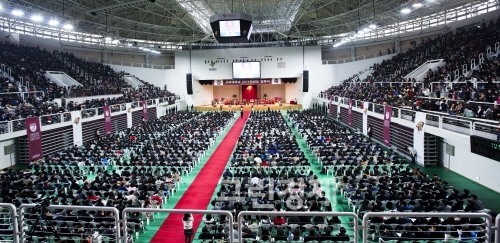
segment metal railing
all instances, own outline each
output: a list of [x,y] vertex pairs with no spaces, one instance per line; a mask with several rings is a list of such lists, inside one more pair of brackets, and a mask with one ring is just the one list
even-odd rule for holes
[[[426,114],[426,125],[466,135],[478,134],[489,138],[495,140],[500,131],[499,122],[492,120],[477,118],[470,118],[461,116],[451,115],[447,113],[425,110],[420,110]],[[393,118],[398,118],[410,121],[413,121],[416,111],[409,109],[406,107],[393,107]],[[330,103],[332,99],[336,105],[337,104],[347,106],[347,98],[337,96],[329,97],[325,94],[320,94],[316,97],[322,99],[327,99],[327,101],[322,101]],[[374,113],[383,114],[384,110],[384,106],[376,103],[368,102],[367,111],[374,112]],[[364,101],[353,100],[354,107],[362,108],[358,106]],[[473,102],[471,103],[484,104],[486,102]]]
[[498,139],[500,135],[500,127],[497,125],[485,123],[478,122],[474,122],[476,123],[472,123],[473,127],[472,131],[473,131],[472,135],[475,135],[487,138],[493,140],[498,140]]
[[[56,113],[47,115],[43,115],[39,117],[41,126],[45,126],[49,125],[58,124],[64,122],[71,122],[71,112],[66,112],[64,113]],[[23,119],[19,119],[8,121],[0,121],[0,134],[6,134],[14,132],[21,131],[25,130],[25,118],[21,118]],[[97,108],[83,109],[81,111],[81,118],[84,119],[98,116],[103,114],[103,110],[102,106]],[[175,99],[170,99],[170,97],[160,99],[157,103],[156,99],[147,100],[147,105],[152,105],[164,103],[168,103],[170,105],[175,104]],[[121,111],[126,111],[126,102],[121,104],[111,105],[111,112],[114,113]],[[133,109],[141,107],[139,102],[131,102],[131,108]]]
[[[434,235],[429,234],[428,240],[451,240],[456,232],[458,236],[457,239],[474,241],[473,237],[466,237],[462,235],[465,233],[471,234],[478,231],[485,234],[482,237],[485,242],[491,242],[492,224],[492,220],[491,216],[485,213],[467,213],[463,212],[447,213],[430,213],[423,212],[419,213],[409,212],[368,212],[363,217],[362,223],[363,235],[362,243],[365,243],[383,240],[403,240],[409,241],[416,240],[424,240],[421,238],[413,238],[411,233],[416,233],[424,228],[428,228],[430,232],[435,228],[440,228],[434,230],[443,233],[444,237],[434,238]],[[436,222],[441,222],[441,219],[447,219],[451,218],[455,219],[470,218],[477,218],[485,220],[476,224],[471,224],[437,225],[424,221],[420,223],[419,219],[432,218],[437,218]],[[407,223],[387,224],[383,221],[388,217],[397,217],[401,220],[397,222],[409,222]],[[451,229],[444,229],[440,226],[460,227],[464,226],[464,228],[459,230]],[[370,218],[378,218],[377,223],[371,223]],[[470,227],[474,226],[475,230],[472,229],[464,230],[466,226]],[[397,229],[391,227],[393,226],[400,227]],[[372,239],[367,238],[372,234]],[[380,227],[383,225],[384,227],[381,231]]]
[[[130,214],[135,213],[152,213],[150,214],[158,213],[181,214],[187,213],[197,215],[201,214],[204,215],[208,214],[213,215],[223,215],[227,217],[228,223],[228,228],[226,232],[228,232],[228,237],[229,243],[233,242],[233,230],[234,217],[230,211],[218,210],[201,210],[179,209],[172,209],[150,208],[127,208],[123,210],[122,214],[123,224],[122,222],[123,232],[123,239],[128,239],[128,232],[129,226],[133,227],[137,226],[135,222],[130,222],[129,218]],[[169,225],[170,229],[177,231],[182,231],[182,225],[179,221],[179,225],[173,226]],[[172,240],[174,241],[179,239],[161,239],[167,242],[168,240]],[[193,240],[195,236],[196,232],[193,232]]]
[[494,225],[495,233],[495,243],[500,243],[500,214],[498,214],[495,219],[495,227]]
[[340,59],[330,60],[322,60],[322,64],[324,65],[333,64],[339,64],[346,63],[354,61],[364,60],[373,58],[378,57],[386,56],[395,54],[397,53],[386,54],[388,53],[382,53],[382,55],[381,56],[379,52],[375,52],[377,53],[372,53],[364,55],[361,55],[353,57],[349,57]]
[[0,225],[2,225],[2,230],[0,230],[0,242],[10,242],[19,243],[19,230],[17,212],[15,206],[12,204],[4,203],[0,203]]
[[[292,212],[288,211],[284,212],[270,211],[243,211],[238,214],[237,218],[238,226],[238,238],[239,236],[238,242],[243,242],[243,231],[242,233],[244,218],[246,216],[280,216],[284,217],[295,216],[325,216],[344,217],[348,217],[348,222],[352,222],[352,227],[347,227],[345,230],[352,231],[352,235],[355,243],[358,242],[358,218],[356,214],[348,212]],[[287,224],[291,227],[299,227],[299,225]],[[294,240],[291,241],[295,242]]]
[[[500,243],[500,215],[495,218],[495,223],[489,214],[481,212],[470,213],[460,212],[365,212],[361,221],[355,213],[349,212],[315,212],[299,211],[295,212],[261,211],[243,211],[238,214],[236,223],[231,211],[221,210],[164,209],[158,208],[125,208],[120,214],[119,209],[112,207],[58,205],[51,205],[47,207],[42,207],[38,204],[22,204],[16,209],[15,204],[0,203],[0,222],[3,226],[0,236],[0,241],[7,241],[16,243],[31,240],[46,240],[55,242],[67,240],[75,240],[79,241],[88,240],[98,236],[104,242],[128,242],[129,238],[137,238],[140,232],[146,231],[150,220],[164,220],[167,214],[181,214],[190,213],[200,220],[199,215],[208,215],[224,217],[224,233],[226,233],[228,242],[242,242],[247,220],[263,217],[268,218],[268,224],[261,223],[258,229],[270,228],[291,230],[298,227],[302,229],[309,229],[313,227],[319,231],[323,231],[327,226],[329,230],[337,230],[346,232],[342,241],[358,242],[367,243],[377,241],[382,242],[386,240],[451,240],[456,239],[465,240],[477,240],[491,243],[495,234],[495,243]],[[321,224],[313,221],[309,224],[295,224],[290,221],[283,224],[273,224],[270,217],[280,216],[286,219],[292,217],[337,217],[340,221]],[[438,231],[439,237],[434,236],[414,238],[414,233],[433,233]],[[182,226],[181,221],[170,229],[179,231]],[[203,233],[203,227],[209,227],[207,224],[197,228]],[[238,240],[233,238],[237,230]],[[164,214],[158,217],[158,212]],[[451,220],[458,223],[451,224]],[[194,232],[193,237],[198,234]]]
[[[118,209],[113,207],[85,206],[55,205],[51,205],[45,208],[36,204],[23,204],[18,208],[19,218],[19,235],[22,242],[26,242],[26,239],[32,239],[35,243],[44,240],[56,242],[73,239],[79,242],[93,237],[96,231],[102,237],[109,238],[104,242],[111,242],[110,239],[121,239],[121,229]],[[104,226],[99,228],[98,222]]]
[[442,117],[441,119],[442,129],[451,131],[459,133],[466,135],[470,135],[473,133],[472,128],[472,123],[471,121],[465,120],[449,117]]

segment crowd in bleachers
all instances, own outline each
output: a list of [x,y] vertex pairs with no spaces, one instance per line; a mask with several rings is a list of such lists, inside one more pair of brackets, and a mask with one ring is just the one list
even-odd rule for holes
[[[1,74],[2,79],[0,99],[0,121],[9,121],[34,116],[40,116],[61,113],[74,110],[85,109],[136,101],[168,97],[175,97],[175,94],[143,81],[144,86],[137,90],[130,87],[122,77],[124,73],[116,72],[108,66],[100,63],[89,62],[79,58],[70,53],[57,51],[49,51],[45,49],[2,42],[0,46],[0,64],[4,65],[6,72]],[[44,75],[45,71],[63,71],[82,85],[65,87],[59,86],[47,79]],[[107,94],[122,94],[123,96],[115,98],[90,99],[80,103],[71,101],[67,102],[65,98],[79,96],[86,96],[105,95]],[[54,102],[54,98],[62,98],[61,106]],[[10,69],[11,78],[6,71]],[[53,119],[59,119],[57,115]]]
[[[282,211],[299,212],[332,212],[332,206],[319,182],[318,178],[310,169],[309,163],[282,115],[276,111],[252,112],[240,137],[229,166],[223,174],[223,182],[211,204],[213,209],[229,210],[236,216],[243,211],[250,210],[278,212]],[[266,241],[284,242],[289,240],[294,241],[349,241],[349,236],[345,228],[341,227],[341,222],[338,217],[326,216],[259,216],[255,217],[245,217],[242,227],[242,237],[245,242]],[[225,218],[207,214],[200,236],[200,240],[208,240],[226,238],[228,237],[220,232],[228,232],[228,226]]]
[[[288,112],[294,125],[306,140],[320,162],[326,174],[329,169],[335,177],[336,187],[360,216],[367,212],[382,212],[387,211],[410,212],[489,212],[477,196],[466,189],[461,192],[436,175],[428,175],[423,173],[417,168],[411,168],[400,158],[391,151],[384,151],[377,145],[372,144],[368,138],[342,126],[336,121],[329,119],[320,112],[312,110]],[[480,238],[484,236],[481,219],[463,218],[458,220],[434,218],[412,221],[408,218],[373,218],[371,224],[378,224],[376,231],[385,239],[403,240],[407,237],[418,238],[434,238],[445,239],[444,235],[455,237],[456,230],[462,230],[468,234],[472,227],[477,234],[473,237]],[[403,236],[395,234],[407,231]]]
[[[177,112],[158,119],[151,120],[126,130],[103,136],[98,135],[91,141],[79,146],[74,146],[32,162],[27,170],[23,171],[4,170],[0,175],[0,197],[3,203],[13,203],[18,206],[22,203],[40,202],[40,198],[48,198],[50,204],[61,205],[104,206],[117,208],[120,212],[127,207],[142,207],[147,208],[161,206],[175,191],[183,176],[189,173],[220,132],[234,116],[232,112],[203,113],[193,112]],[[80,211],[56,211],[47,212],[47,217],[53,222],[57,223],[59,236],[86,236],[97,231],[102,235],[115,231],[117,227],[108,225],[111,213]],[[130,225],[131,231],[141,230],[146,221],[144,215],[131,213]],[[37,214],[29,209],[28,218],[34,220]],[[64,226],[67,222],[71,217],[75,217],[75,222],[70,226]],[[41,229],[37,236],[44,235]],[[72,232],[64,232],[66,227]],[[42,223],[40,227],[47,227]],[[111,233],[108,237],[115,237]],[[100,218],[107,217],[106,221]]]
[[[479,64],[479,53],[485,54],[488,47],[493,47],[500,39],[500,17],[496,21],[484,22],[477,26],[470,26],[431,38],[423,38],[419,43],[412,41],[412,46],[408,51],[400,53],[388,60],[373,65],[373,74],[364,80],[359,80],[356,75],[347,79],[339,86],[332,87],[321,93],[327,97],[332,96],[348,97],[354,99],[395,106],[404,106],[427,110],[446,112],[455,115],[483,118],[498,120],[500,116],[495,114],[499,112],[499,107],[493,107],[493,103],[500,99],[500,94],[497,84],[493,82],[500,79],[500,63],[498,55],[484,58],[483,63],[475,70],[470,71],[467,76],[455,76],[454,71],[458,70],[462,74],[463,63],[470,67],[470,60],[475,58],[475,63]],[[414,79],[407,80],[403,77],[427,61],[441,58],[445,60],[445,65],[434,70],[429,70],[422,84],[416,83]],[[477,111],[485,111],[489,108],[496,113],[487,117]],[[488,104],[468,105],[469,101],[492,103]],[[463,112],[466,107],[470,108],[476,114]],[[440,107],[440,98],[446,103],[447,107]],[[433,97],[438,98],[433,100],[424,97]],[[463,107],[450,107],[459,104]],[[431,94],[431,84],[434,91]]]

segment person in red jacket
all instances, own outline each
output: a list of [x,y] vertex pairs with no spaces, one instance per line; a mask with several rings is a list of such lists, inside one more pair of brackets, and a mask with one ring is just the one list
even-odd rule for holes
[[150,200],[155,202],[157,206],[158,205],[162,205],[162,202],[163,200],[161,196],[160,197],[158,193],[153,193],[155,194],[151,196],[150,199]]

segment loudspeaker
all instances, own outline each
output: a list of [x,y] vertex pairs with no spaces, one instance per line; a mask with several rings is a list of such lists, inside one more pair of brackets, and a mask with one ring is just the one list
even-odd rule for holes
[[192,95],[193,94],[192,81],[192,75],[191,73],[187,73],[186,76],[186,81],[187,93],[188,95]]
[[308,70],[304,70],[303,73],[303,86],[302,91],[304,92],[308,92],[309,82],[309,72]]

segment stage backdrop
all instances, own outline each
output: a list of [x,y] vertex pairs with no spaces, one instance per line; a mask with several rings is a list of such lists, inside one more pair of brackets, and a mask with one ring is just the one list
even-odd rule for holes
[[242,85],[242,99],[246,99],[247,101],[258,98],[257,97],[257,85]]

